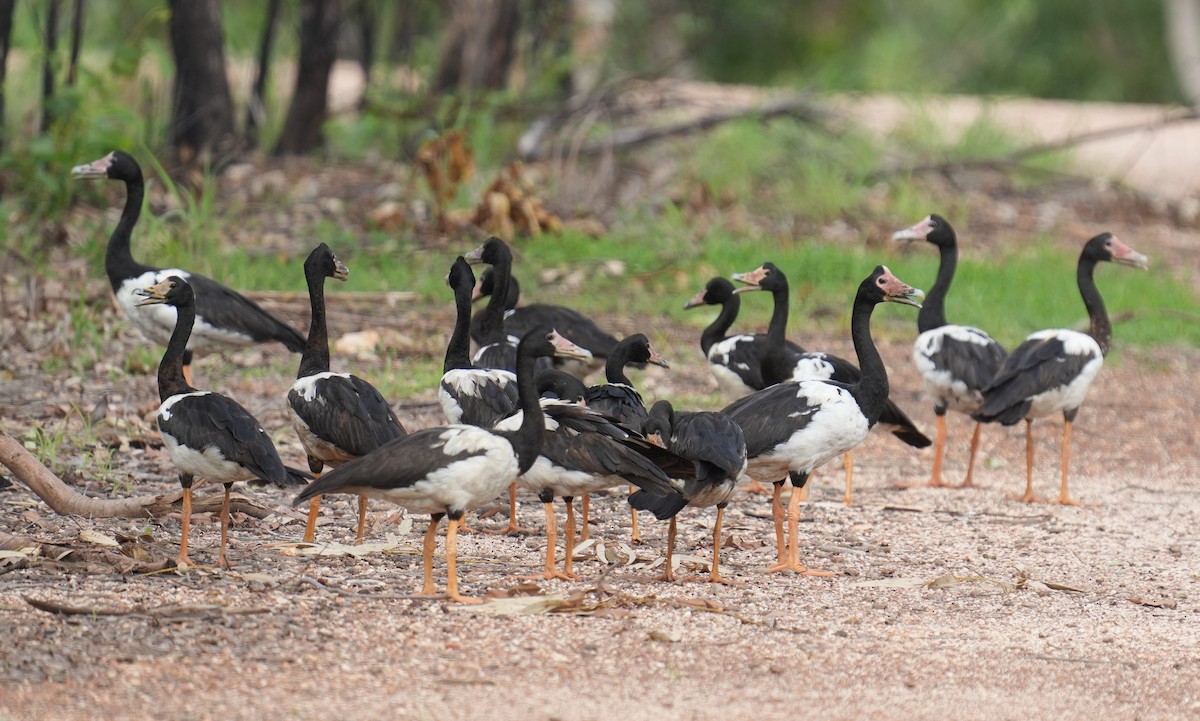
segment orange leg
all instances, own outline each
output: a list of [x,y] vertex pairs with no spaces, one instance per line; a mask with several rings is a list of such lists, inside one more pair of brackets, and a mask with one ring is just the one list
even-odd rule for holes
[[[777,560],[779,564],[784,564],[786,556],[786,551],[783,522],[784,518],[784,512],[781,501],[783,486],[783,481],[774,482],[774,490],[772,504],[772,516],[775,530],[777,550]],[[793,489],[793,497],[798,498],[797,490]]]
[[436,545],[436,530],[441,518],[441,515],[432,515],[426,532],[424,536],[423,547],[423,585],[419,595],[428,596],[434,595],[436,591],[433,579],[433,557]]
[[468,604],[481,604],[484,600],[475,598],[465,597],[459,594],[456,563],[457,551],[457,531],[462,519],[451,519],[448,526],[446,544],[447,572],[448,576],[447,587],[447,599],[453,602]]
[[934,462],[928,485],[932,487],[943,487],[947,485],[942,478],[942,469],[947,438],[947,431],[946,418],[944,412],[937,415],[937,427],[934,444]]
[[1025,493],[1021,500],[1027,503],[1037,502],[1032,489],[1032,479],[1034,460],[1034,448],[1032,428],[1032,419],[1026,419],[1026,459],[1027,481]]
[[192,512],[191,493],[191,486],[183,488],[183,493],[181,517],[182,530],[181,531],[181,542],[179,554],[177,560],[177,567],[182,569],[194,565],[190,560],[188,553],[190,522],[190,517]]
[[798,547],[799,499],[798,495],[793,490],[793,496],[789,499],[788,510],[788,534],[789,538],[788,557],[787,561],[772,567],[768,570],[775,572],[786,570],[790,570],[803,575],[828,577],[836,574],[830,572],[808,568],[800,563]]
[[185,381],[188,386],[192,386],[192,380],[191,363],[183,365],[182,370],[184,377]]
[[[546,580],[558,579],[565,580],[574,580],[565,573],[558,572],[556,563],[557,521],[552,502],[544,504],[546,523],[547,550],[544,570],[540,577]],[[573,545],[568,541],[567,546]],[[535,579],[540,576],[530,577]]]
[[360,496],[358,503],[358,525],[356,535],[355,545],[362,545],[364,540],[366,517],[368,506],[368,500],[366,496]]
[[713,533],[713,558],[709,580],[711,582],[733,585],[738,585],[736,581],[728,580],[720,576],[719,569],[719,560],[721,544],[721,531],[723,520],[723,507],[718,507]]
[[[631,507],[631,526],[630,543],[632,544],[641,543],[642,539],[639,531],[638,516],[637,509]],[[630,486],[629,490],[630,494],[636,492],[637,488],[634,486]]]
[[[565,547],[563,573],[569,580],[578,580],[578,575],[573,572],[573,558],[575,546],[576,523],[573,503],[573,499],[564,499],[566,506]],[[585,494],[584,499],[588,498]],[[586,531],[586,522],[584,527]]]
[[1080,502],[1069,497],[1068,490],[1068,471],[1070,455],[1070,447],[1072,422],[1064,419],[1064,424],[1061,457],[1061,485],[1058,503],[1069,505],[1082,505]]
[[[843,501],[845,506],[849,506],[853,505],[852,497],[854,468],[853,456],[852,452],[843,453],[843,461],[845,472],[845,492]],[[803,489],[805,492],[804,500],[807,500],[807,490],[810,484],[806,483]]]
[[231,501],[231,492],[232,484],[225,484],[223,500],[220,517],[221,533],[220,549],[217,561],[219,566],[227,568],[231,567],[226,556],[226,549],[229,521]]
[[675,543],[677,531],[677,524],[676,517],[672,516],[670,520],[667,547],[666,558],[662,580],[665,581],[676,581],[673,569],[673,550]]
[[971,442],[968,469],[966,477],[960,488],[973,487],[973,471],[980,442],[982,423],[976,422]]
[[310,500],[308,516],[302,542],[307,543],[313,543],[315,540],[315,527],[319,514],[321,499],[321,495],[317,495]]
[[509,520],[507,525],[501,529],[484,529],[488,533],[504,534],[517,533],[531,533],[536,530],[532,528],[521,527],[518,522],[517,503],[517,486],[515,482],[509,485],[508,492],[510,507]]
[[[579,542],[587,541],[590,537],[590,494],[583,494],[581,500],[581,528],[579,538]],[[569,511],[573,516],[573,503],[568,501]]]
[[773,492],[772,490],[763,485],[758,481],[752,478],[751,479],[744,489],[746,493],[755,494],[760,494],[765,495]]

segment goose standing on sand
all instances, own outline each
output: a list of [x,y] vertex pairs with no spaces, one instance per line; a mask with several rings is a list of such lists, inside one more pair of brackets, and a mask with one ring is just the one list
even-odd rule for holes
[[446,597],[454,602],[479,603],[480,599],[466,598],[459,593],[456,567],[457,535],[464,513],[493,499],[535,464],[543,443],[544,423],[534,378],[536,357],[582,357],[580,350],[553,331],[544,328],[531,331],[518,344],[516,379],[522,414],[519,426],[513,430],[486,429],[471,425],[451,425],[424,429],[386,443],[371,453],[340,466],[313,483],[293,500],[295,506],[316,495],[334,492],[356,494],[396,503],[415,513],[428,513],[432,517],[423,542],[424,583],[420,594],[431,595],[435,592],[432,573],[436,528],[442,517],[449,516],[446,547],[448,581]]
[[105,178],[122,181],[126,187],[126,202],[119,221],[108,242],[105,258],[105,269],[118,304],[137,328],[150,340],[165,346],[176,326],[177,312],[170,304],[147,307],[138,303],[137,290],[162,282],[171,275],[184,278],[192,288],[195,299],[195,325],[182,358],[183,373],[190,383],[193,351],[221,350],[274,341],[280,342],[293,352],[302,352],[306,341],[298,331],[267,312],[253,301],[214,280],[176,268],[159,269],[139,263],[133,258],[130,246],[131,234],[141,212],[144,196],[144,183],[141,168],[131,155],[117,150],[94,162],[74,167],[71,174],[76,178]]
[[[390,440],[405,435],[404,429],[381,394],[368,382],[351,374],[331,372],[323,281],[328,277],[343,281],[348,277],[348,269],[333,253],[327,244],[322,243],[311,252],[304,265],[311,310],[311,319],[308,338],[295,382],[288,393],[288,411],[294,428],[305,450],[310,470],[318,476],[325,466],[335,467],[355,458],[365,455]],[[320,505],[320,495],[312,498],[303,540],[311,544],[315,538],[315,527]],[[368,499],[360,496],[356,544],[362,544]]]
[[[696,465],[653,444],[582,403],[584,388],[575,376],[553,369],[538,372],[537,384],[545,420],[543,443],[538,460],[517,481],[518,485],[535,493],[543,503],[546,517],[547,551],[543,579],[577,579],[572,569],[575,535],[574,497],[596,492],[619,484],[630,483],[661,496],[675,496],[668,474],[681,474],[690,479],[695,477]],[[556,495],[562,497],[566,507],[565,550],[563,570],[558,572],[555,561],[557,525],[552,503]],[[496,425],[497,429],[509,429],[522,422],[519,412]]]
[[1095,268],[1098,262],[1113,262],[1143,269],[1149,268],[1146,256],[1130,248],[1112,234],[1105,232],[1092,238],[1084,245],[1076,270],[1077,285],[1090,319],[1090,328],[1087,334],[1067,329],[1044,330],[1032,334],[1009,355],[1002,368],[984,389],[982,407],[972,416],[978,421],[1014,425],[1024,418],[1026,425],[1026,460],[1027,482],[1022,501],[1033,502],[1032,477],[1034,454],[1032,423],[1034,419],[1061,411],[1064,419],[1061,447],[1061,478],[1059,503],[1078,505],[1068,494],[1068,473],[1072,424],[1092,382],[1100,370],[1111,343],[1112,327],[1103,301],[1094,281]]
[[[870,319],[875,306],[882,302],[896,302],[920,307],[921,292],[903,283],[884,266],[878,266],[858,287],[852,309],[851,333],[861,372],[859,380],[853,384],[824,380],[791,380],[782,382],[735,401],[722,410],[743,429],[749,460],[748,475],[776,479],[772,508],[779,561],[771,571],[789,570],[810,575],[831,575],[825,572],[808,569],[800,564],[797,537],[800,491],[813,470],[829,460],[852,449],[864,440],[886,406],[889,388],[886,369],[871,336]],[[788,510],[788,534],[792,542],[785,559],[783,511],[780,501],[783,483],[789,479],[793,487]]]
[[[862,375],[858,366],[843,358],[820,352],[804,351],[798,355],[789,354],[785,341],[789,310],[789,288],[787,276],[773,263],[768,262],[748,273],[734,274],[733,279],[746,284],[734,292],[769,291],[773,297],[773,312],[768,328],[766,347],[761,360],[762,379],[768,386],[788,380],[831,380],[846,384],[858,383]],[[906,444],[915,448],[926,448],[932,441],[920,431],[912,420],[892,400],[886,399],[878,419],[879,425]],[[853,475],[853,454],[846,454],[844,458],[845,478],[844,505],[852,505]]]
[[747,449],[741,427],[726,414],[718,412],[694,412],[676,413],[670,401],[659,400],[650,408],[646,431],[659,437],[667,449],[694,463],[696,467],[695,479],[671,478],[675,493],[667,495],[657,494],[651,489],[642,489],[630,495],[629,502],[636,509],[650,511],[660,520],[670,519],[663,581],[674,581],[673,552],[677,531],[676,515],[686,505],[701,507],[716,506],[717,512],[713,530],[713,554],[709,582],[731,583],[719,575],[720,537],[724,510],[736,490],[737,484],[747,467]]
[[133,291],[145,305],[171,305],[176,311],[177,321],[158,369],[158,385],[161,404],[155,417],[167,452],[180,473],[179,478],[183,491],[181,544],[176,566],[192,566],[188,552],[192,485],[196,477],[224,484],[225,492],[220,516],[221,540],[218,565],[229,566],[226,555],[231,489],[235,481],[261,480],[280,486],[303,485],[308,475],[284,466],[269,436],[250,412],[231,399],[218,393],[198,390],[190,386],[183,373],[183,360],[188,339],[195,320],[195,298],[191,286],[180,276],[172,276],[150,287]]
[[[946,413],[948,409],[968,415],[979,410],[983,399],[983,389],[999,370],[1008,352],[984,331],[975,327],[949,324],[946,319],[944,304],[957,267],[957,245],[955,231],[943,217],[932,213],[913,227],[894,233],[894,239],[907,241],[924,240],[938,248],[940,259],[936,279],[925,300],[917,320],[919,335],[913,346],[913,361],[922,379],[926,395],[932,400],[937,421],[933,465],[928,485],[938,487],[947,485],[941,477],[947,437]],[[977,421],[972,436],[967,473],[961,487],[971,487],[982,425]]]

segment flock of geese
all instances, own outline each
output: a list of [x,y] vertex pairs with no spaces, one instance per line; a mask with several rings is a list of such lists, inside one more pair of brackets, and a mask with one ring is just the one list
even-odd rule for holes
[[[456,323],[447,347],[439,397],[449,425],[407,431],[378,391],[361,377],[331,370],[324,297],[325,279],[346,280],[348,270],[322,242],[303,263],[312,310],[307,338],[242,295],[206,277],[175,268],[153,268],[134,261],[129,244],[145,195],[141,169],[130,154],[116,151],[72,170],[75,177],[122,180],[128,193],[123,213],[107,244],[105,266],[117,303],[145,336],[167,347],[158,370],[160,434],[184,488],[179,568],[189,567],[188,538],[192,486],[196,477],[225,485],[218,564],[225,565],[230,489],[239,480],[300,487],[293,504],[310,503],[304,541],[313,541],[321,496],[333,492],[359,495],[358,540],[362,541],[367,498],[382,499],[431,517],[423,542],[423,594],[436,594],[432,568],[438,524],[446,517],[447,599],[458,602],[479,602],[458,592],[455,543],[467,512],[510,492],[509,532],[517,529],[516,494],[531,491],[544,504],[547,545],[544,578],[576,579],[572,564],[576,530],[574,497],[582,498],[581,538],[588,534],[588,494],[628,484],[635,537],[638,509],[670,522],[664,578],[671,581],[676,516],[684,507],[716,507],[710,581],[725,582],[718,567],[722,513],[743,479],[771,481],[778,561],[770,570],[827,576],[801,563],[797,530],[801,492],[813,470],[841,454],[847,457],[846,503],[851,502],[851,453],[877,424],[918,449],[932,443],[889,397],[887,370],[871,338],[870,319],[878,304],[892,302],[920,308],[913,357],[938,420],[930,485],[941,486],[949,409],[975,420],[966,484],[970,486],[982,422],[1026,423],[1026,501],[1032,501],[1033,419],[1063,413],[1060,503],[1074,503],[1067,490],[1071,426],[1109,347],[1112,328],[1092,275],[1097,263],[1108,261],[1146,269],[1147,259],[1107,232],[1087,241],[1077,264],[1077,283],[1091,322],[1087,333],[1055,328],[1034,333],[1010,353],[981,329],[947,323],[944,304],[957,264],[956,234],[946,219],[933,214],[894,238],[929,242],[940,251],[940,269],[927,297],[879,265],[857,286],[851,309],[851,333],[858,364],[787,341],[788,281],[784,271],[769,262],[749,272],[713,279],[685,307],[720,306],[720,313],[701,335],[701,348],[722,391],[737,399],[720,411],[681,412],[664,399],[647,408],[625,371],[630,365],[668,365],[641,333],[618,340],[575,311],[559,306],[520,304],[510,248],[495,237],[453,262],[446,279],[455,297]],[[263,342],[279,342],[302,357],[287,399],[289,416],[307,456],[308,472],[284,466],[263,426],[234,399],[191,386],[192,353]],[[771,292],[775,307],[766,334],[730,334],[744,292]],[[556,558],[556,496],[566,502],[565,555],[560,571]],[[597,363],[603,363],[606,383],[589,387],[579,378]],[[490,295],[485,309],[472,318],[472,302]],[[788,481],[795,489],[784,512],[781,492]],[[489,266],[477,282],[472,266]]]

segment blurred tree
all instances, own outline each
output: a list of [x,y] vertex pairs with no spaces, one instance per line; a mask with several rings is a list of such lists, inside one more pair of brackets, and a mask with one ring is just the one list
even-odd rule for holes
[[1168,39],[1175,76],[1186,102],[1194,108],[1200,107],[1200,0],[1164,0]]
[[218,0],[168,0],[171,11],[169,26],[176,71],[173,94],[173,108],[170,129],[170,141],[175,148],[180,161],[186,164],[198,159],[208,162],[214,154],[220,156],[232,153],[236,148],[232,102],[226,72],[223,34]]
[[434,94],[457,89],[480,89],[499,90],[505,87],[509,69],[515,54],[515,44],[520,18],[518,0],[457,0],[454,4],[450,25],[442,45],[442,50],[432,89]]
[[275,155],[302,154],[312,151],[322,144],[321,130],[327,116],[329,74],[337,54],[337,38],[341,15],[341,0],[303,0],[300,36],[300,51],[295,88],[281,134],[274,151]]
[[277,17],[281,0],[269,0],[262,31],[259,40],[257,59],[256,74],[247,103],[245,126],[246,140],[251,147],[256,146],[258,141],[258,130],[265,117],[265,103],[266,83],[268,78]]
[[0,149],[3,149],[7,136],[4,123],[5,113],[5,85],[7,66],[7,60],[12,38],[13,18],[15,6],[15,0],[0,0]]
[[55,80],[54,66],[57,49],[58,33],[58,17],[60,4],[59,0],[50,0],[47,6],[47,17],[44,38],[43,50],[42,87],[42,112],[39,129],[42,134],[47,132],[53,120],[52,100],[54,96]]
[[77,72],[82,43],[84,20],[84,0],[75,0],[71,33],[71,46],[65,83],[66,87],[73,87],[77,79]]

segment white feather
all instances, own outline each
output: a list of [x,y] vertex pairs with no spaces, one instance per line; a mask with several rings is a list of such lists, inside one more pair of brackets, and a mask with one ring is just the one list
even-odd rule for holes
[[806,397],[810,405],[817,406],[809,423],[768,452],[750,460],[747,473],[758,480],[780,480],[792,471],[809,473],[829,460],[854,448],[867,437],[869,426],[857,402],[847,389],[818,381],[802,381],[797,383],[797,395]]
[[[177,312],[173,306],[165,304],[138,305],[145,297],[136,295],[134,291],[155,285],[171,276],[178,276],[186,280],[191,274],[181,269],[172,268],[156,271],[148,271],[138,276],[123,280],[115,294],[118,304],[133,323],[147,338],[161,345],[167,344],[176,324]],[[225,348],[245,346],[253,343],[253,339],[248,335],[216,327],[210,324],[198,313],[187,347],[193,349],[214,347]]]
[[323,402],[323,399],[318,399],[316,386],[319,381],[334,377],[340,377],[349,380],[350,374],[346,373],[324,372],[297,379],[292,386],[292,390],[298,393],[306,403],[311,403],[316,399]]

